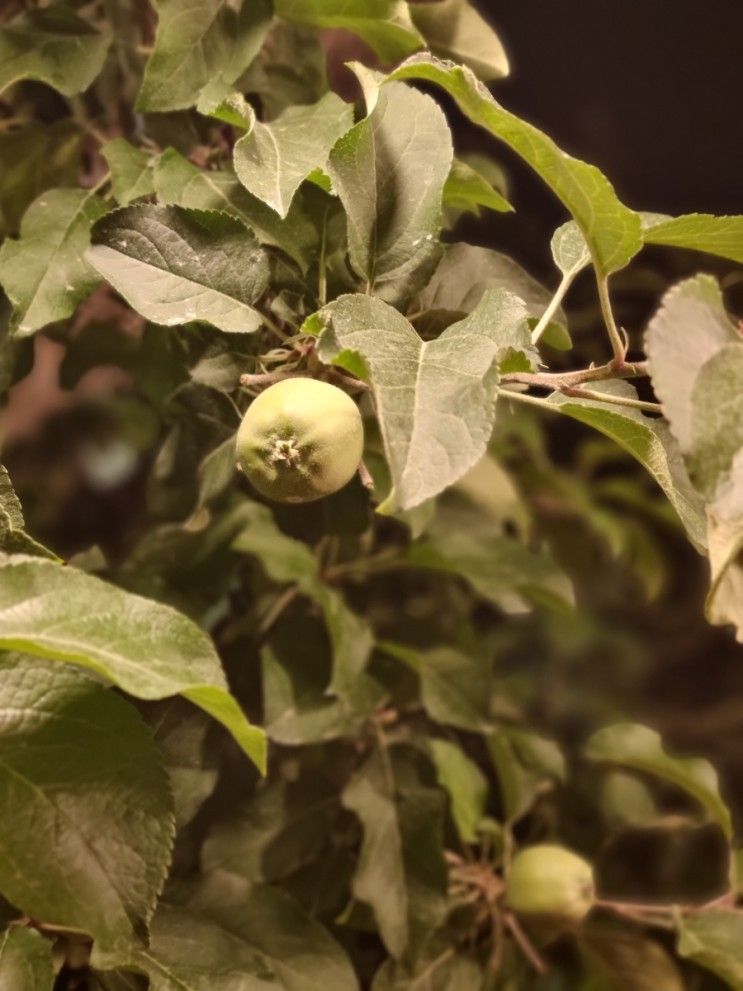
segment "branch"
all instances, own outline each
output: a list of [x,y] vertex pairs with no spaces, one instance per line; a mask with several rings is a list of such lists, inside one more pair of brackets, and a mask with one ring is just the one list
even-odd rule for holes
[[648,376],[648,367],[646,361],[636,362],[624,362],[618,367],[612,362],[598,366],[594,366],[584,369],[563,372],[513,373],[508,373],[502,376],[500,380],[502,384],[511,383],[523,384],[539,388],[554,390],[580,385],[587,382],[593,382],[612,379],[628,379]]

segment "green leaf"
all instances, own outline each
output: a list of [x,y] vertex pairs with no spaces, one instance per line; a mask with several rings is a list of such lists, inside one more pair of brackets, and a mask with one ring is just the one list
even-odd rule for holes
[[488,23],[467,0],[440,0],[440,2],[414,3],[410,8],[413,21],[425,38],[431,51],[436,55],[467,66],[480,79],[487,82],[508,76],[510,69],[507,55],[497,34]]
[[51,952],[52,944],[38,933],[32,930],[16,926],[5,930],[0,936],[0,987],[6,988],[10,991],[52,991],[54,980]]
[[255,113],[252,107],[245,99],[243,95],[224,82],[223,78],[219,77],[212,81],[202,90],[197,103],[197,110],[201,113],[214,118],[242,130],[250,130],[255,122]]
[[91,265],[142,315],[156,323],[172,326],[200,319],[226,332],[251,333],[261,326],[262,317],[254,306],[267,289],[269,281],[269,260],[253,235],[241,222],[227,214],[170,206],[136,205],[115,211],[94,227],[92,238],[93,245],[86,256]]
[[196,209],[224,211],[239,219],[250,228],[261,243],[278,247],[305,269],[314,255],[318,241],[318,233],[297,202],[292,205],[284,221],[272,209],[246,191],[233,172],[218,170],[203,171],[173,149],[167,149],[155,163],[154,181],[158,199],[163,203]]
[[399,0],[274,0],[276,15],[285,20],[314,27],[329,28],[341,28],[356,34],[371,46],[383,62],[395,62],[423,46],[423,40],[417,31],[411,19],[407,4]]
[[450,172],[443,189],[443,206],[456,216],[468,212],[479,215],[481,206],[498,212],[512,212],[514,208],[488,180],[471,166],[460,159],[454,159]]
[[542,604],[561,612],[570,611],[574,603],[572,584],[546,551],[533,551],[520,541],[492,530],[470,532],[463,528],[466,524],[465,518],[453,519],[449,524],[445,515],[439,524],[432,528],[428,535],[411,546],[406,555],[405,562],[414,567],[438,571],[465,579],[481,596],[508,613],[523,612],[534,604]]
[[3,164],[3,180],[0,189],[0,236],[16,234],[22,217],[29,204],[43,192],[51,187],[76,185],[80,165],[80,158],[85,136],[83,131],[70,119],[50,123],[33,122],[21,127],[0,133],[0,160]]
[[67,97],[85,91],[102,69],[110,39],[110,35],[100,33],[63,3],[55,3],[45,8],[27,10],[0,28],[0,92],[22,79],[34,79],[48,84]]
[[656,215],[645,215],[643,226],[645,243],[682,248],[707,253],[743,264],[743,216],[718,216],[706,214],[692,214],[673,218],[669,218]]
[[369,371],[393,487],[380,510],[411,509],[431,498],[462,477],[484,454],[494,425],[498,359],[513,350],[530,353],[531,345],[523,302],[508,293],[489,290],[471,315],[447,329],[438,339],[424,343],[404,317],[386,303],[365,295],[343,296],[320,312],[326,326],[319,343],[319,354],[324,361],[343,365],[345,355],[360,355]]
[[566,775],[565,760],[559,748],[554,742],[528,730],[505,726],[500,726],[489,734],[486,741],[491,759],[499,779],[502,806],[506,821],[514,823],[529,812],[539,797],[544,794],[546,786],[554,787],[555,782],[563,781]]
[[403,663],[419,675],[420,680],[422,704],[432,719],[443,724],[474,732],[487,732],[491,727],[490,701],[493,688],[493,672],[489,660],[474,657],[449,647],[441,647],[426,651],[415,650],[396,643],[384,642],[378,645],[380,650]]
[[179,831],[192,820],[203,803],[213,792],[218,776],[217,766],[206,756],[206,738],[211,725],[210,721],[200,713],[192,710],[184,714],[185,705],[178,699],[165,704],[164,710],[156,722],[155,739],[168,775],[173,796],[176,827]]
[[0,509],[6,516],[9,524],[13,529],[22,530],[25,528],[25,522],[20,501],[17,496],[14,490],[7,470],[4,466],[0,464]]
[[450,131],[444,115],[432,99],[405,86],[390,84],[379,91],[375,105],[368,116],[344,135],[331,151],[328,171],[348,217],[348,236],[350,260],[355,272],[380,294],[395,296],[423,271],[428,272],[437,254],[437,239],[441,224],[442,193],[451,168],[453,155]]
[[265,763],[265,740],[263,732],[249,724],[227,688],[217,655],[209,638],[189,619],[169,607],[125,592],[87,574],[43,560],[0,555],[0,648],[21,651],[90,668],[136,698],[155,699],[181,694],[223,724],[260,769]]
[[245,526],[232,542],[232,549],[258,557],[270,578],[280,584],[295,584],[302,594],[317,602],[323,613],[333,649],[333,672],[329,689],[334,693],[343,694],[350,690],[366,666],[373,643],[371,631],[365,621],[351,612],[338,592],[323,583],[317,574],[317,560],[308,546],[295,539],[286,536],[278,529],[268,508],[252,501],[242,509]]
[[154,194],[154,183],[152,170],[153,156],[144,150],[136,147],[123,138],[115,138],[103,144],[101,151],[108,164],[111,175],[111,184],[114,195],[118,203],[124,206],[137,198]]
[[215,892],[211,895],[208,884],[190,909],[161,904],[153,920],[151,946],[137,955],[138,968],[149,974],[151,991],[250,991],[269,987],[291,991],[358,991],[358,982],[344,952],[321,925],[313,919],[290,897],[281,890],[261,885],[248,885],[235,875],[228,875],[222,884],[214,884]]
[[718,910],[685,916],[680,923],[679,955],[692,960],[721,978],[734,991],[743,991],[743,960],[740,949],[743,944],[743,912]]
[[442,739],[432,739],[430,745],[439,783],[449,794],[451,805],[451,813],[462,841],[466,843],[476,843],[478,839],[477,829],[486,811],[488,791],[488,781],[477,765],[463,751],[459,746]]
[[96,273],[84,259],[84,254],[90,243],[91,226],[107,211],[104,202],[89,190],[58,190],[45,191],[33,203],[23,217],[18,240],[7,239],[0,249],[0,281],[13,305],[11,329],[17,336],[28,336],[49,324],[70,317],[84,297],[90,294],[100,281]]
[[326,66],[326,53],[316,34],[309,28],[274,19],[262,49],[240,81],[242,92],[258,95],[266,119],[273,119],[289,106],[317,102],[328,89]]
[[618,724],[601,730],[592,736],[586,747],[586,754],[591,759],[615,764],[660,777],[674,784],[695,798],[705,810],[712,821],[718,823],[727,837],[732,838],[732,824],[730,812],[720,795],[717,773],[709,762],[700,758],[677,758],[669,756],[663,748],[660,736],[657,732],[641,725],[631,724]]
[[5,811],[0,860],[0,891],[26,914],[51,924],[90,932],[104,954],[127,956],[130,946],[143,936],[169,866],[174,829],[171,795],[152,737],[133,707],[81,671],[17,654],[0,657],[0,709],[3,729],[0,738],[0,790]]
[[357,815],[363,826],[364,836],[352,885],[354,896],[372,907],[382,939],[391,955],[398,959],[407,951],[413,956],[423,939],[441,923],[445,909],[446,869],[443,857],[443,793],[418,783],[405,761],[392,750],[375,751],[356,772],[342,794],[343,805]]
[[400,962],[388,959],[376,973],[370,991],[480,991],[484,988],[482,967],[473,959],[457,952],[457,948],[446,941],[444,936],[433,938],[423,949],[419,957],[413,962]]
[[534,169],[563,203],[578,224],[586,239],[595,265],[600,273],[608,274],[624,267],[642,246],[640,218],[619,201],[611,185],[599,170],[562,152],[545,134],[501,107],[470,70],[447,63],[426,55],[412,57],[389,75],[390,79],[419,79],[435,83],[446,90],[470,119],[504,141]]
[[[592,427],[610,438],[631,455],[653,476],[670,501],[694,546],[703,553],[706,547],[706,530],[702,500],[691,484],[678,447],[666,424],[662,420],[650,418],[638,409],[556,394],[549,397],[548,403],[563,413]],[[601,391],[636,399],[636,391],[628,383],[617,381],[601,382]]]
[[259,52],[269,27],[272,13],[270,0],[240,0],[236,3],[229,3],[225,0],[157,0],[156,6],[159,18],[154,50],[147,64],[136,107],[141,112],[161,112],[188,108],[196,104],[202,89],[218,77],[226,84],[235,83]]
[[266,125],[256,120],[251,129],[236,144],[234,150],[234,165],[237,176],[248,191],[278,213],[280,217],[286,218],[296,191],[314,169],[325,169],[332,146],[353,125],[353,108],[334,93],[328,93],[316,104],[288,108],[274,121]]

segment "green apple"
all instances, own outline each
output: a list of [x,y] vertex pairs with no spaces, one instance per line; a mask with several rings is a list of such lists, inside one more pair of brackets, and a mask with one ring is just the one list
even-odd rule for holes
[[307,503],[332,494],[347,484],[358,469],[362,457],[364,436],[362,420],[357,406],[347,394],[335,386],[312,378],[297,377],[283,380],[269,387],[252,402],[238,430],[236,448],[239,465],[256,490],[266,497],[277,502]]
[[595,897],[594,875],[591,864],[579,856],[560,846],[544,844],[525,848],[514,857],[506,881],[506,901],[509,907],[519,915],[558,918],[580,923],[592,908]]

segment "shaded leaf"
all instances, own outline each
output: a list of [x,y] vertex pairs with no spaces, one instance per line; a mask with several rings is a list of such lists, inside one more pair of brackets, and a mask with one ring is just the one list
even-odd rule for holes
[[83,256],[90,243],[91,226],[107,211],[104,202],[88,190],[59,190],[44,191],[34,202],[23,217],[18,240],[7,239],[0,250],[0,281],[13,305],[11,329],[17,336],[27,336],[53,322],[69,317],[75,310],[80,301],[90,294],[101,280]]
[[296,190],[314,169],[324,169],[334,143],[353,125],[353,108],[334,93],[328,93],[316,104],[288,108],[274,121],[267,125],[255,120],[252,127],[236,144],[234,150],[234,165],[237,176],[248,191],[286,219]]
[[530,731],[514,727],[500,726],[489,734],[486,741],[491,759],[498,776],[504,815],[509,823],[513,823],[529,812],[546,787],[553,787],[555,783],[564,780],[566,771],[564,758],[558,746],[552,741]]
[[392,751],[375,751],[354,775],[342,794],[343,804],[357,815],[363,825],[364,837],[352,886],[355,897],[373,907],[380,934],[391,955],[398,959],[407,951],[414,955],[419,944],[442,920],[445,905],[446,869],[443,857],[443,793],[414,781],[405,762]]
[[367,662],[373,642],[371,631],[365,621],[349,610],[339,593],[322,582],[317,573],[317,560],[308,546],[281,533],[267,507],[251,502],[243,507],[244,527],[232,542],[232,549],[258,557],[270,579],[282,584],[295,583],[301,593],[314,600],[322,609],[333,648],[333,672],[330,687],[331,691],[340,694],[347,692],[362,672]]
[[642,246],[640,217],[619,202],[611,185],[599,170],[562,152],[548,136],[500,106],[470,70],[424,55],[412,57],[390,75],[391,79],[419,79],[436,83],[449,92],[470,119],[503,140],[536,171],[569,210],[583,232],[598,270],[605,274],[623,268]]
[[216,77],[228,84],[233,84],[247,68],[258,53],[268,30],[272,13],[270,0],[240,0],[235,5],[222,0],[157,0],[156,6],[159,18],[154,50],[147,63],[136,106],[140,112],[161,112],[187,108],[196,104],[201,90]]
[[700,913],[686,917],[681,921],[678,951],[682,957],[690,959],[718,976],[734,991],[743,991],[743,960],[740,949],[743,944],[743,913],[719,910]]
[[32,930],[20,927],[10,927],[0,934],[0,987],[6,988],[10,991],[51,991],[54,981],[54,975],[51,953],[52,944],[38,933]]
[[269,266],[267,257],[252,234],[241,222],[226,214],[181,208],[138,205],[116,210],[94,228],[91,247],[86,256],[91,265],[139,312],[149,320],[169,326],[182,324],[192,320],[203,320],[226,332],[249,333],[259,329],[262,319],[254,305],[268,288]]
[[54,3],[47,7],[27,10],[0,28],[0,92],[22,79],[33,79],[49,84],[67,97],[86,90],[102,69],[111,36],[99,32],[64,3]]
[[357,35],[370,45],[384,62],[395,62],[423,46],[423,40],[416,30],[406,4],[400,0],[275,0],[276,15],[286,20],[315,27],[332,28],[342,28]]
[[439,0],[438,2],[413,3],[410,8],[413,21],[425,38],[431,51],[436,55],[467,66],[480,79],[487,82],[502,78],[510,72],[508,59],[500,39],[492,27],[477,11],[468,0]]
[[571,277],[591,264],[591,255],[582,230],[575,221],[569,221],[556,230],[551,240],[550,246],[553,260],[564,276]]
[[172,800],[152,737],[132,707],[96,681],[74,669],[20,655],[3,655],[0,659],[0,706],[3,728],[0,737],[0,788],[5,811],[0,862],[0,889],[29,916],[60,926],[82,929],[93,936],[104,954],[128,955],[130,945],[143,935],[168,870],[173,834]]
[[347,357],[360,356],[368,369],[394,487],[379,510],[412,509],[460,479],[484,454],[494,425],[497,382],[496,360],[512,351],[532,352],[522,301],[507,293],[490,290],[470,316],[448,328],[438,339],[424,343],[403,316],[382,301],[364,295],[342,296],[319,314],[326,325],[318,346],[322,360],[343,365]]
[[590,976],[589,991],[684,991],[684,984],[680,971],[660,944],[638,933],[624,931],[614,926],[592,924],[584,932],[581,942],[581,951]]
[[127,593],[92,576],[47,561],[25,557],[0,555],[0,646],[87,667],[137,698],[154,699],[181,694],[222,723],[260,768],[265,762],[265,738],[261,730],[250,726],[234,698],[228,692],[217,654],[209,638],[191,621],[170,607]]
[[732,824],[730,811],[720,795],[717,773],[709,762],[700,758],[678,758],[669,756],[665,751],[659,734],[649,728],[634,724],[621,724],[602,729],[592,736],[586,747],[586,754],[590,759],[608,762],[660,777],[674,784],[695,798],[705,810],[712,821],[718,823],[728,838],[732,837]]

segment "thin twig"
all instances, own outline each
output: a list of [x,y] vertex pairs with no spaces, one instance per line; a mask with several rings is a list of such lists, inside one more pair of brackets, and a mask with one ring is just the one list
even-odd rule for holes
[[564,387],[560,390],[566,395],[637,409],[662,416],[663,410],[659,403],[645,401],[629,397],[596,391],[579,387]]
[[577,370],[563,372],[507,373],[501,377],[501,383],[515,383],[548,389],[559,389],[566,386],[570,387],[580,385],[587,382],[593,382],[612,379],[627,379],[647,376],[648,372],[647,361],[639,362],[623,362],[621,367],[616,367],[612,362],[605,364]]
[[270,607],[267,609],[259,623],[257,630],[257,635],[258,639],[264,639],[274,624],[285,610],[297,596],[300,591],[299,587],[295,585],[289,587],[279,594]]
[[542,315],[534,329],[531,336],[532,344],[537,345],[550,323],[554,315],[561,305],[562,301],[573,281],[577,272],[569,272],[564,275],[549,304]]
[[507,913],[504,917],[505,924],[523,953],[532,965],[538,974],[543,975],[547,973],[548,969],[546,964],[524,931],[516,917],[512,913]]

